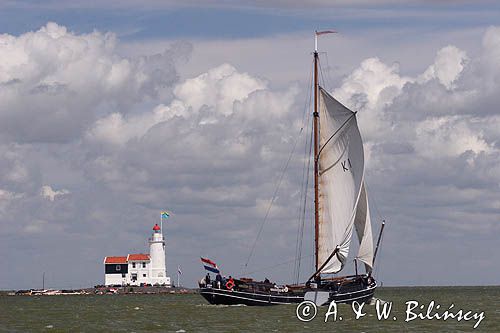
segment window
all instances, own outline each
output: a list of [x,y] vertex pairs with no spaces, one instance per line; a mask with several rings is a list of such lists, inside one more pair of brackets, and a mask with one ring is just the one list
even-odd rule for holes
[[146,264],[144,261],[142,264],[143,269],[144,268],[146,268]]
[[132,263],[132,268],[136,268],[136,263]]
[[116,265],[115,271],[116,270],[117,271],[121,271],[121,265]]
[[144,274],[143,273],[143,277],[146,277],[148,275]]

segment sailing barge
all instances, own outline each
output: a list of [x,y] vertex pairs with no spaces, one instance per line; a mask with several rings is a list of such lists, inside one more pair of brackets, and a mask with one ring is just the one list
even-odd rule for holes
[[[299,303],[309,299],[319,305],[324,305],[334,301],[338,303],[367,302],[372,298],[377,285],[372,275],[373,266],[384,225],[382,225],[374,253],[368,198],[364,180],[364,153],[361,135],[357,124],[356,113],[344,106],[318,84],[318,61],[317,36],[334,31],[322,31],[315,34],[314,68],[314,102],[313,125],[314,167],[314,192],[315,198],[314,207],[315,229],[315,266],[316,270],[304,284],[278,286],[267,281],[257,282],[249,278],[233,279],[229,281],[215,281],[211,283],[200,282],[200,293],[210,304],[242,304],[255,306]],[[343,269],[346,262],[354,228],[359,242],[359,250],[355,260],[364,263],[366,273],[359,274],[356,266],[356,275],[332,277]]]

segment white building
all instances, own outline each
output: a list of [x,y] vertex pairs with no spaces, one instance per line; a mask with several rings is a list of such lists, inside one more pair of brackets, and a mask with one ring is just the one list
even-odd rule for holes
[[166,276],[165,253],[165,244],[163,235],[159,226],[156,224],[153,228],[153,232],[152,237],[148,240],[150,248],[149,254],[129,254],[126,256],[109,256],[104,258],[105,274],[105,285],[129,285],[133,286],[148,285],[162,285],[171,286],[170,277]]

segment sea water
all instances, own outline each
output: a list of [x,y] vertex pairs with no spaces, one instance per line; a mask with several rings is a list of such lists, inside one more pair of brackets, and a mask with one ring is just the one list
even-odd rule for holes
[[[331,314],[327,316],[328,306],[317,307],[315,317],[309,321],[303,321],[296,317],[299,312],[296,305],[261,307],[210,305],[200,296],[195,294],[185,295],[84,295],[62,296],[0,296],[0,332],[7,332],[500,332],[500,287],[413,287],[395,288],[385,287],[377,289],[374,300],[379,300],[379,311],[383,310],[382,306],[386,305],[386,313],[390,309],[386,318],[380,318],[376,303],[354,306],[341,304],[335,305],[336,317]],[[445,311],[455,314],[463,310],[461,321],[456,317],[443,318]],[[479,316],[482,312],[483,318],[476,327],[477,319],[471,318],[472,314]],[[470,319],[466,320],[462,317],[468,310]],[[408,303],[412,308],[408,318]],[[429,307],[432,303],[432,308],[429,313]]]

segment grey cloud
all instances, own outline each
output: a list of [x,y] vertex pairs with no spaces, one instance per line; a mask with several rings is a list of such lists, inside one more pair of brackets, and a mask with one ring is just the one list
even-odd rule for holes
[[[435,62],[423,73],[416,77],[402,77],[398,71],[389,71],[390,65],[381,66],[378,61],[366,61],[343,81],[342,86],[335,91],[346,104],[354,108],[359,107],[360,122],[368,148],[368,165],[367,176],[373,212],[380,210],[389,221],[387,235],[384,266],[389,270],[388,274],[381,273],[381,278],[391,282],[393,274],[401,276],[404,284],[419,283],[451,283],[438,273],[438,281],[427,279],[420,271],[451,272],[462,281],[467,280],[465,267],[448,263],[449,258],[465,258],[473,272],[481,271],[486,277],[494,271],[483,266],[475,267],[472,261],[489,250],[499,250],[493,235],[500,230],[499,217],[500,179],[497,174],[500,155],[497,143],[499,139],[497,108],[493,106],[498,103],[498,80],[500,73],[496,64],[491,63],[498,53],[498,28],[491,27],[484,33],[482,50],[465,62],[456,60],[464,57],[459,49],[449,46],[439,52]],[[395,269],[398,265],[408,268],[408,274],[398,274]],[[469,254],[463,253],[462,246],[470,248]],[[438,261],[442,262],[442,268],[432,266]],[[389,95],[383,93],[387,88],[394,89]],[[360,95],[362,99],[370,103],[359,103]],[[441,244],[438,249],[434,242]]]
[[[200,254],[214,258],[227,272],[240,272],[254,240],[281,171],[302,125],[302,108],[306,93],[293,86],[278,90],[262,79],[227,64],[216,67],[175,85],[177,60],[188,55],[190,45],[176,45],[168,52],[136,59],[136,73],[143,73],[154,84],[134,86],[130,108],[105,107],[99,103],[86,104],[91,115],[71,140],[47,144],[43,135],[33,135],[29,144],[21,137],[11,136],[0,145],[4,159],[0,160],[0,252],[15,251],[16,260],[29,263],[1,273],[2,288],[35,287],[37,272],[49,270],[56,287],[91,285],[102,280],[102,256],[145,250],[148,233],[163,208],[173,210],[173,216],[166,224],[169,270],[181,263],[186,284],[192,286],[202,272],[197,261]],[[403,76],[404,69],[370,58],[347,76],[335,92],[343,102],[357,110],[366,144],[367,174],[373,219],[376,226],[382,214],[388,221],[379,276],[387,284],[427,284],[450,283],[449,273],[457,277],[456,283],[491,283],[496,267],[486,254],[498,247],[494,234],[498,231],[500,168],[498,116],[486,109],[499,98],[480,88],[473,94],[465,94],[489,67],[488,87],[495,87],[499,73],[491,59],[496,53],[494,40],[500,33],[493,27],[487,34],[488,45],[479,57],[470,57],[462,69],[440,77]],[[301,135],[295,154],[248,271],[283,262],[293,257],[297,231],[298,189],[301,184],[305,131]],[[461,50],[448,49],[433,65],[433,74],[444,68],[456,69]],[[304,273],[311,268],[311,222],[308,218],[304,246]],[[254,275],[290,282],[291,269],[289,265],[272,272],[258,272]],[[100,91],[102,103],[113,104],[130,89]],[[39,99],[39,114],[50,119],[44,126],[52,130],[60,124],[43,104],[51,101]],[[66,189],[69,193],[51,201],[40,196],[40,189],[46,185],[56,190]],[[477,269],[485,273],[481,278],[448,258],[456,257],[471,265],[479,258],[483,260]],[[68,95],[66,99],[57,101],[70,117],[80,118]],[[75,260],[82,264],[70,273],[61,273],[59,265],[69,265]],[[42,82],[38,79],[23,78],[17,85],[36,86]],[[151,93],[147,101],[142,101],[142,88]],[[32,124],[41,121],[33,115]],[[171,84],[167,93],[162,87]]]

